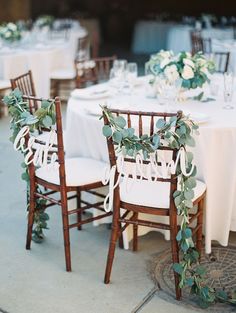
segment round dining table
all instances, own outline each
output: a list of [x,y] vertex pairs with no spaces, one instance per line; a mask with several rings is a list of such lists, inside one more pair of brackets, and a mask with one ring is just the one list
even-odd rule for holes
[[[147,81],[145,77],[139,78],[132,94],[126,87],[121,94],[116,93],[109,83],[105,83],[79,90],[77,89],[73,91],[68,102],[66,117],[66,128],[65,141],[66,157],[89,157],[109,163],[108,152],[106,141],[102,133],[103,122],[99,117],[101,113],[100,105],[106,105],[113,108],[126,109],[141,111],[153,111],[160,112],[181,110],[186,114],[190,114],[190,117],[199,124],[199,135],[196,135],[196,147],[192,148],[194,155],[194,161],[197,167],[197,178],[205,183],[207,188],[204,217],[204,225],[205,245],[206,253],[210,253],[212,241],[215,240],[225,247],[228,243],[229,235],[230,231],[236,231],[236,168],[235,164],[236,146],[236,106],[230,110],[224,109],[225,104],[223,97],[223,77],[217,76],[214,80],[214,84],[218,83],[214,91],[215,95],[214,97],[210,94],[210,90],[206,85],[204,96],[201,101],[194,100],[192,92],[186,93],[185,99],[170,105],[160,105],[158,98],[148,98],[146,93]],[[140,226],[139,235],[146,233],[149,229]],[[131,239],[132,235],[127,235],[127,242]],[[168,239],[168,234],[165,230],[165,238]],[[200,91],[195,90],[195,95]]]
[[73,69],[76,52],[78,45],[78,38],[84,37],[87,33],[87,32],[84,28],[80,27],[71,30],[68,38],[51,38],[50,33],[46,36],[39,36],[39,33],[35,34],[34,33],[26,34],[27,38],[23,38],[22,42],[10,46],[4,45],[0,46],[0,78],[5,80],[14,78],[30,70],[32,71],[36,92],[37,95],[44,98],[50,98],[50,75],[52,71],[64,69]]

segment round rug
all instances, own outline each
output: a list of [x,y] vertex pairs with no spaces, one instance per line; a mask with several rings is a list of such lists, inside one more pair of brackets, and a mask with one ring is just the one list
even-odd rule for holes
[[[202,253],[201,259],[201,263],[206,269],[206,284],[216,289],[223,289],[226,291],[236,290],[236,247],[230,246],[231,247],[213,246],[212,249],[212,253],[209,255]],[[155,283],[160,286],[161,289],[158,293],[159,296],[167,300],[192,309],[203,311],[196,305],[196,298],[195,298],[189,294],[190,288],[183,289],[182,301],[176,301],[175,296],[174,275],[173,275],[171,251],[168,249],[154,256],[151,262],[150,271],[151,276]],[[221,303],[216,304],[204,310],[207,312],[221,313],[236,312],[236,307]]]

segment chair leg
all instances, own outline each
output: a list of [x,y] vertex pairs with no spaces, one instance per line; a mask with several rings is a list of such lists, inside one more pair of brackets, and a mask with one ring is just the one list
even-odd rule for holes
[[[77,199],[76,197],[77,203],[77,209],[80,208],[81,208],[81,193],[78,189],[77,192]],[[79,224],[82,220],[82,214],[83,213],[79,212],[77,214],[77,221]],[[82,230],[82,225],[78,225],[77,229],[80,230]]]
[[199,254],[199,261],[201,258],[202,244],[203,242],[202,237],[203,219],[203,213],[204,199],[201,199],[198,205],[198,209],[199,215],[197,219],[197,225],[198,229],[196,233],[196,248]]
[[[172,258],[173,264],[175,263],[179,263],[179,250],[178,243],[176,239],[177,234],[178,230],[177,221],[177,216],[176,211],[170,213],[170,228],[171,242]],[[174,271],[175,286],[176,298],[178,300],[182,299],[181,298],[181,289],[179,286],[180,281],[179,276],[179,274]]]
[[[138,226],[139,225],[135,224],[133,226],[133,251],[137,251],[138,249]],[[138,213],[134,213],[134,220],[136,221],[138,218]]]
[[28,251],[31,247],[32,233],[34,220],[35,206],[35,183],[31,183],[30,186],[29,206],[28,219],[27,233],[26,244],[26,248]]
[[67,195],[66,191],[62,191],[61,194],[61,205],[62,215],[63,231],[64,243],[65,257],[66,267],[66,271],[70,272],[71,270],[71,260],[70,243],[69,224],[68,212],[67,201]]
[[[124,249],[124,247],[123,234],[124,233],[120,232],[119,241],[119,248]],[[121,223],[119,223],[119,224],[119,228],[121,231],[122,227]],[[121,214],[119,210],[119,218],[121,218]]]
[[107,262],[106,266],[104,282],[106,284],[108,284],[110,281],[111,272],[114,258],[116,243],[119,235],[120,227],[119,219],[120,211],[120,202],[121,201],[118,200],[114,201],[113,214],[113,220],[111,236],[109,249],[107,258]]

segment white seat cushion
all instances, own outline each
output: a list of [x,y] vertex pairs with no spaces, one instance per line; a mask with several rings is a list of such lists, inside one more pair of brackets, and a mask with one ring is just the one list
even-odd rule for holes
[[10,90],[11,86],[10,81],[8,80],[0,80],[0,90],[3,89],[8,89],[9,88]]
[[[126,184],[125,180],[121,182],[120,187],[120,195],[121,201],[133,204],[147,206],[157,208],[169,208],[170,183],[160,182],[154,182],[143,180],[139,180],[135,181],[129,177]],[[194,197],[193,201],[197,199],[201,195],[203,194],[206,189],[206,185],[201,181],[197,180],[197,185],[194,189]]]
[[76,75],[76,73],[74,69],[63,69],[59,70],[56,70],[51,72],[50,77],[52,79],[56,79],[57,81],[57,79],[61,80],[66,79],[74,79]]
[[[65,160],[66,182],[66,186],[79,186],[101,181],[104,176],[105,169],[107,165],[106,163],[92,159],[86,158],[69,158]],[[59,175],[59,170],[56,166],[53,168],[47,168],[43,167],[36,170],[36,176],[48,182],[59,185],[60,184]]]

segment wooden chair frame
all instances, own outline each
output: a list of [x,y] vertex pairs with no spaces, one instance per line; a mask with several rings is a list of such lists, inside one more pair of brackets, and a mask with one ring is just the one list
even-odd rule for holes
[[[156,179],[161,182],[170,182],[170,204],[169,209],[148,207],[140,205],[135,205],[130,203],[124,202],[120,200],[120,195],[119,184],[114,190],[113,213],[112,233],[111,236],[108,254],[104,281],[107,285],[110,281],[111,271],[115,252],[116,242],[128,225],[133,225],[133,251],[137,251],[138,247],[138,225],[139,225],[161,229],[170,230],[172,257],[173,263],[179,263],[179,247],[176,238],[179,228],[177,221],[177,210],[174,201],[173,194],[177,188],[177,179],[176,175],[172,175],[169,179],[160,178]],[[176,114],[168,113],[154,113],[140,112],[121,110],[111,110],[112,114],[121,115],[126,118],[128,127],[132,127],[131,122],[131,117],[134,116],[138,117],[138,132],[140,137],[143,133],[143,117],[150,117],[150,135],[152,135],[154,130],[154,118],[158,117],[166,119],[172,116],[176,116]],[[198,210],[196,214],[190,214],[190,225],[197,220],[197,226],[192,230],[196,237],[197,250],[201,253],[202,245],[202,234],[203,212],[203,204],[205,193],[193,202],[194,205],[198,205]],[[139,213],[143,213],[160,216],[169,216],[169,224],[146,221],[138,218]],[[110,136],[107,140],[109,154],[110,164],[112,166],[116,165],[116,159],[117,159],[114,147],[114,142]],[[178,301],[181,297],[181,290],[179,287],[179,275],[174,271],[176,298]],[[165,147],[160,147],[159,150],[168,150],[173,152],[173,160],[175,161],[177,152],[178,150]],[[104,124],[109,126],[109,121],[104,114]],[[135,160],[131,158],[127,158],[124,160],[131,163]],[[124,209],[125,213],[120,217],[120,208]],[[118,177],[118,173],[116,170],[115,177],[115,182]],[[127,215],[132,212],[133,213],[131,217]]]
[[[93,190],[104,186],[101,181],[95,181],[94,183],[78,186],[66,186],[66,179],[64,149],[62,131],[62,127],[61,108],[60,99],[55,97],[56,122],[57,144],[53,146],[54,148],[53,153],[57,149],[60,183],[59,185],[46,181],[36,176],[36,169],[32,162],[28,167],[30,179],[30,197],[27,232],[26,245],[26,250],[31,248],[32,232],[35,210],[35,202],[36,198],[41,198],[47,200],[47,204],[46,207],[50,207],[54,205],[59,205],[61,209],[63,229],[64,243],[65,254],[66,270],[71,272],[71,263],[70,240],[69,229],[77,227],[80,231],[83,225],[109,216],[113,213],[103,211],[103,199],[94,203],[90,203],[80,198],[82,192],[87,192],[101,198],[105,196],[95,190]],[[82,217],[82,213],[91,208],[95,208],[102,212],[102,214],[97,216],[83,219]],[[77,203],[77,208],[69,211],[67,201],[76,197]],[[23,96],[25,101],[41,102],[43,99]],[[69,221],[69,216],[74,214],[77,214],[77,222],[70,224]],[[37,192],[37,186],[41,186],[45,188],[45,193],[43,194]],[[60,194],[60,200],[53,198],[52,195],[57,192]],[[67,193],[73,191],[77,195],[68,197]]]
[[86,87],[86,83],[90,83],[94,84],[98,83],[100,78],[107,80],[109,79],[110,70],[113,64],[114,60],[118,58],[114,55],[110,57],[105,57],[95,58],[87,61],[92,61],[96,64],[93,68],[83,69],[82,71],[82,75],[80,74],[79,65],[80,64],[84,64],[85,61],[75,61],[76,75],[76,86],[77,88],[81,88]]
[[201,32],[199,31],[191,31],[190,33],[192,49],[192,53],[193,55],[198,52],[202,51],[204,53],[212,53],[212,45],[211,38],[203,38]]

